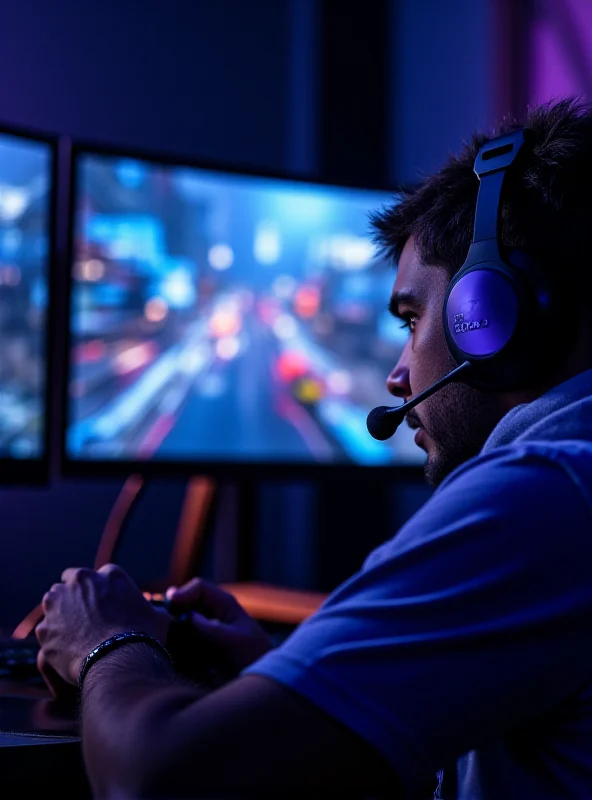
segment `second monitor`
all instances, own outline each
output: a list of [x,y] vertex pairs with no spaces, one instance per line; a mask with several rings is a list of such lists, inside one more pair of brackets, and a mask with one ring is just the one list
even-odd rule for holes
[[366,417],[371,407],[389,402],[384,381],[404,346],[407,334],[386,310],[394,275],[392,267],[376,254],[370,238],[369,214],[393,199],[389,193],[224,171],[85,147],[74,148],[73,178],[69,365],[64,451],[66,466],[77,470],[179,466],[198,472],[223,466],[323,466],[419,467],[425,458],[406,425],[388,442],[376,442],[366,431]]
[[48,478],[49,409],[48,382],[50,351],[48,318],[53,277],[54,221],[56,194],[56,166],[57,144],[53,137],[0,127],[0,484],[45,482]]

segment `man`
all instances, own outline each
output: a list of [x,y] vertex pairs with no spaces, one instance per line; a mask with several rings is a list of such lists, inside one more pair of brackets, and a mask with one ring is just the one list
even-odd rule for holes
[[[572,332],[564,351],[550,356],[546,379],[518,391],[484,391],[453,383],[412,410],[407,417],[427,455],[426,476],[438,488],[421,510],[280,647],[268,652],[260,632],[232,600],[210,584],[196,582],[171,594],[181,606],[193,607],[197,659],[206,662],[213,647],[224,652],[241,675],[212,691],[179,678],[157,643],[167,641],[168,619],[147,604],[128,576],[113,565],[98,571],[69,569],[43,598],[45,618],[38,628],[40,667],[50,685],[76,684],[83,664],[81,715],[84,757],[92,785],[98,797],[421,796],[426,775],[440,773],[428,796],[471,798],[592,798],[592,350],[590,301],[582,282],[592,251],[592,108],[571,100],[534,109],[526,121],[530,133],[520,165],[504,185],[501,232],[503,246],[524,248],[535,254],[565,303],[556,326]],[[477,137],[441,170],[374,219],[379,242],[399,262],[390,307],[411,329],[408,344],[386,383],[391,394],[407,400],[455,367],[442,328],[442,306],[448,284],[465,260],[471,239],[478,184],[472,166],[485,137]],[[92,649],[115,634],[139,631],[111,651],[110,645],[83,662]]]

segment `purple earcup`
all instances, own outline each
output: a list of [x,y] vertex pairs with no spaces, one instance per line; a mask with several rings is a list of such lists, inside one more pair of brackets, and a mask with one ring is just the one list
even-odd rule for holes
[[448,296],[445,311],[445,318],[450,338],[460,353],[469,358],[485,358],[497,355],[510,341],[515,333],[518,320],[519,305],[514,286],[503,273],[493,264],[484,264],[462,276],[453,287]]

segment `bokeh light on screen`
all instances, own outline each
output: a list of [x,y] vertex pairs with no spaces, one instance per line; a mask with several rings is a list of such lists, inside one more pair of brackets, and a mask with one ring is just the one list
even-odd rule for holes
[[44,455],[46,374],[45,355],[50,213],[51,148],[48,144],[7,134],[0,133],[0,458],[35,459]]
[[387,443],[370,438],[364,420],[372,407],[390,402],[384,382],[406,343],[405,334],[386,311],[395,272],[376,252],[371,240],[369,213],[394,200],[388,193],[319,185],[116,158],[106,154],[83,152],[76,157],[77,191],[75,201],[70,370],[67,451],[72,460],[203,462],[391,465],[420,465],[425,458],[406,425]]

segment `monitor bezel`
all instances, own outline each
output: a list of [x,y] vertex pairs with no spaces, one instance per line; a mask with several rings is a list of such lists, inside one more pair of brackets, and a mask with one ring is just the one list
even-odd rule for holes
[[70,173],[67,212],[68,227],[67,236],[66,290],[65,309],[67,329],[62,356],[64,365],[61,392],[62,405],[59,443],[60,473],[67,478],[103,478],[122,477],[135,474],[150,478],[185,478],[196,475],[207,475],[219,480],[326,480],[357,477],[388,482],[394,480],[418,481],[424,478],[423,464],[364,465],[356,463],[341,463],[333,464],[312,462],[251,460],[238,462],[227,460],[190,460],[153,458],[149,460],[80,458],[71,456],[67,448],[69,389],[71,370],[71,323],[76,202],[78,194],[78,161],[85,156],[109,157],[145,161],[159,166],[189,168],[257,178],[267,178],[304,184],[396,194],[403,187],[381,186],[370,186],[357,183],[339,183],[314,176],[290,173],[245,165],[230,164],[215,160],[203,159],[128,147],[72,139],[70,153]]
[[51,377],[54,373],[54,366],[57,356],[55,344],[55,285],[58,268],[57,243],[59,219],[57,211],[59,187],[59,136],[34,129],[6,123],[0,121],[0,135],[7,136],[49,146],[50,165],[48,203],[47,307],[45,323],[45,363],[43,411],[45,421],[43,436],[43,451],[40,456],[33,458],[0,457],[0,486],[45,486],[50,482],[52,432],[53,422],[54,400]]

